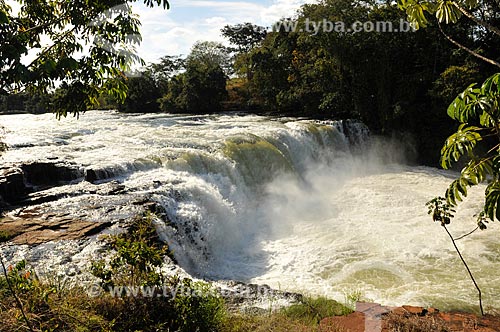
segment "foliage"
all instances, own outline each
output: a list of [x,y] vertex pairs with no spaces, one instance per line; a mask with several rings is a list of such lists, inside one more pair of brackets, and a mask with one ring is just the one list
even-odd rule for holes
[[441,197],[437,197],[430,201],[425,204],[428,208],[428,214],[432,214],[433,221],[438,222],[443,226],[445,226],[451,223],[451,220],[454,216],[455,210],[448,205],[445,199]]
[[157,82],[148,71],[143,71],[138,76],[126,78],[125,82],[127,89],[127,96],[122,104],[117,105],[120,112],[131,113],[152,113],[160,111],[159,104],[157,100],[161,97],[162,93],[160,88]]
[[0,96],[0,113],[33,113],[37,114],[46,112],[50,101],[50,95],[45,95],[34,93],[21,92],[23,93],[18,93]]
[[263,27],[246,22],[241,24],[232,25],[228,25],[224,26],[221,30],[222,36],[228,39],[230,43],[236,46],[239,52],[248,52],[260,43],[264,39],[267,34],[266,29]]
[[186,57],[187,69],[191,66],[199,66],[207,68],[221,68],[227,76],[232,74],[232,66],[228,49],[225,46],[218,42],[209,41],[205,41],[201,42],[199,41],[192,46],[190,54]]
[[453,65],[449,67],[443,72],[442,72],[437,80],[433,83],[433,87],[430,93],[437,98],[449,105],[464,88],[470,85],[470,84],[479,80],[481,76],[477,67],[468,64],[461,66],[457,66]]
[[[48,278],[44,281],[37,278],[31,270],[27,269],[25,260],[14,266],[9,267],[8,277],[14,287],[15,293],[21,300],[34,331],[143,331],[178,331],[182,332],[203,331],[216,331],[225,319],[225,309],[223,300],[205,283],[176,279],[174,286],[186,287],[183,293],[174,298],[164,297],[119,297],[103,294],[97,297],[92,297],[82,288],[61,281]],[[7,286],[6,279],[2,278],[0,282],[0,318],[2,322],[1,331],[11,331],[24,329],[23,323],[20,319],[19,308],[14,306],[13,294]]]
[[352,310],[341,304],[333,300],[328,299],[324,297],[319,297],[315,298],[307,297],[302,300],[302,303],[292,305],[284,310],[284,314],[289,317],[302,321],[307,324],[318,324],[323,319],[327,317],[346,315],[352,312]]
[[108,264],[103,260],[96,261],[92,263],[91,270],[92,274],[101,280],[101,286],[106,290],[117,285],[138,286],[160,286],[164,281],[164,277],[157,271],[163,262],[163,258],[168,252],[167,246],[160,244],[154,227],[152,223],[154,217],[151,213],[144,216],[136,218],[130,226],[127,232],[112,236],[107,238],[110,248],[116,252]]
[[[0,94],[24,91],[28,91],[46,94],[55,88],[58,81],[66,93],[49,106],[60,117],[72,113],[77,114],[97,104],[97,98],[104,92],[122,102],[126,96],[126,87],[121,79],[133,63],[142,61],[134,54],[134,47],[141,39],[139,32],[140,22],[127,3],[122,0],[104,1],[100,0],[86,1],[18,1],[22,6],[16,14],[6,2],[2,0],[0,4],[0,69],[2,74],[0,80]],[[147,6],[162,5],[165,9],[169,3],[165,0],[143,0]],[[36,57],[27,63],[27,54],[36,53]],[[85,50],[84,55],[76,55]]]
[[180,73],[172,77],[168,83],[167,88],[167,92],[159,101],[161,110],[169,112],[194,113],[208,113],[220,111],[223,103],[227,98],[226,84],[227,76],[223,69],[227,64],[228,59],[227,54],[221,51],[221,45],[217,43],[206,43],[197,43],[193,48],[185,63],[185,72]]
[[160,89],[167,89],[168,81],[185,69],[186,64],[186,60],[178,56],[171,56],[167,55],[162,57],[158,63],[152,63],[148,69],[148,73],[152,76],[155,81]]
[[[460,161],[465,163],[458,178],[450,184],[444,197],[437,197],[427,203],[428,208],[433,220],[439,222],[448,235],[455,249],[467,271],[478,293],[480,312],[484,315],[482,303],[482,293],[469,267],[456,244],[457,240],[469,235],[478,229],[485,230],[489,221],[500,220],[500,186],[498,161],[500,160],[500,130],[499,126],[500,114],[499,110],[500,94],[500,73],[492,76],[485,81],[480,88],[474,83],[470,85],[461,93],[455,99],[448,108],[448,115],[460,123],[457,131],[448,137],[441,151],[440,165],[447,170],[455,163]],[[416,28],[425,27],[428,22],[425,16],[426,12],[436,16],[438,23],[456,23],[463,14],[479,27],[500,37],[500,29],[489,22],[484,12],[498,12],[498,6],[487,7],[488,1],[474,0],[433,0],[429,1],[411,0],[398,0],[400,8],[405,9],[409,19]],[[467,194],[467,188],[483,182],[488,182],[485,194],[485,202],[482,209],[477,218],[477,228],[471,232],[457,239],[452,236],[447,227],[451,222],[457,205]],[[443,31],[439,24],[442,34],[453,44],[472,55],[490,64],[500,67],[500,63],[484,56],[477,50],[473,50],[455,40]],[[481,6],[480,16],[468,11]],[[450,68],[449,70],[467,72],[460,68]]]
[[[13,298],[20,299],[21,305],[31,326],[37,331],[157,331],[161,330],[186,332],[201,331],[216,331],[227,318],[223,299],[209,284],[176,277],[165,278],[156,270],[163,261],[162,255],[167,251],[158,242],[155,230],[151,223],[151,214],[134,221],[127,233],[109,237],[109,244],[116,252],[107,265],[104,261],[93,262],[91,269],[95,276],[99,278],[105,291],[96,296],[94,288],[91,295],[82,288],[64,282],[59,279],[42,281],[29,269],[24,261],[8,268],[8,277],[11,287],[5,278],[0,279],[0,307],[8,309],[0,311],[0,318],[7,331],[17,330],[22,324],[19,318],[19,309],[13,306]],[[137,293],[125,291],[134,288],[155,290],[151,293],[142,291]]]
[[209,332],[214,331],[224,322],[226,315],[223,299],[215,293],[214,289],[208,284],[204,282],[194,282],[189,279],[175,282],[184,290],[183,294],[177,294],[173,300],[173,308],[176,314],[176,324],[180,331],[190,332],[195,331],[205,331]]
[[458,238],[454,238],[450,232],[447,227],[451,222],[451,220],[454,216],[455,211],[447,201],[442,197],[437,197],[430,201],[426,204],[428,208],[428,213],[433,215],[433,221],[439,222],[449,237],[456,251],[468,273],[474,285],[478,292],[479,307],[482,316],[484,313],[482,302],[482,294],[481,290],[476,281],[469,267],[456,243],[456,241],[465,237],[473,233],[479,228],[483,229],[487,227],[482,222],[476,229],[469,233]]
[[[0,243],[3,243],[8,241],[13,238],[16,234],[14,233],[8,232],[10,231],[1,230],[0,233]],[[0,211],[0,216],[2,215],[2,211]]]
[[458,178],[452,182],[446,192],[445,197],[448,204],[453,207],[466,196],[468,188],[484,182],[488,183],[485,194],[485,202],[482,210],[477,219],[478,225],[481,229],[486,228],[486,221],[500,220],[500,167],[500,134],[499,130],[500,112],[500,73],[490,77],[479,87],[475,84],[471,85],[458,96],[448,108],[448,115],[460,123],[458,130],[447,139],[441,151],[441,166],[446,169],[450,168],[455,163],[465,158],[465,164]]
[[464,14],[465,9],[471,9],[479,6],[481,0],[399,0],[398,3],[401,9],[405,10],[409,19],[414,25],[416,29],[427,26],[429,22],[425,14],[426,13],[433,15],[441,22],[450,23],[456,23],[460,17]]
[[[498,26],[498,1],[492,0],[398,0],[398,4],[400,8],[406,11],[408,19],[416,29],[427,26],[430,23],[426,14],[434,16],[443,35],[453,44],[476,58],[500,68],[499,58],[495,48],[491,48],[491,44],[498,43],[500,36],[500,29]],[[473,39],[487,41],[489,42],[470,46],[456,38],[442,28],[441,23],[447,24],[460,22],[460,18],[464,16],[468,19],[467,23],[471,26]],[[491,51],[485,54],[484,50]]]
[[25,329],[24,322],[20,319],[21,315],[20,308],[14,305],[14,298],[18,298],[29,319],[29,329],[37,331],[111,331],[111,324],[107,322],[93,310],[89,308],[86,295],[75,288],[71,291],[59,288],[53,284],[41,282],[32,271],[28,269],[25,261],[21,261],[14,266],[8,266],[8,279],[12,287],[10,288],[5,278],[0,279],[0,304],[5,310],[0,310],[0,318],[2,322],[1,331],[11,331]]
[[224,332],[267,332],[271,331],[276,332],[317,332],[318,330],[317,326],[313,325],[308,325],[300,321],[288,317],[282,313],[278,312],[267,315],[237,314],[232,314],[219,331]]
[[226,25],[221,31],[222,36],[228,39],[230,43],[237,47],[232,50],[237,52],[235,53],[233,66],[236,74],[241,77],[244,75],[249,82],[252,78],[254,69],[254,65],[251,59],[250,52],[258,46],[263,41],[267,34],[266,29],[263,27],[246,22],[248,23],[232,25]]

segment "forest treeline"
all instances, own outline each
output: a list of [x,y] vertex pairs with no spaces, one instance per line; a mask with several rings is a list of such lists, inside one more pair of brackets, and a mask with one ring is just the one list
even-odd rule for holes
[[[480,61],[452,44],[445,35],[459,41],[468,48],[500,62],[500,38],[465,18],[450,26],[431,23],[426,29],[408,32],[360,32],[356,33],[320,31],[316,32],[286,31],[296,23],[299,28],[308,22],[342,22],[349,27],[355,22],[391,22],[397,27],[407,15],[395,5],[374,1],[342,0],[326,0],[316,4],[303,5],[295,18],[282,21],[274,31],[248,23],[225,27],[221,32],[232,46],[228,47],[216,42],[197,42],[187,57],[167,55],[159,61],[123,79],[128,88],[128,93],[124,104],[116,104],[106,96],[100,99],[102,108],[116,108],[123,112],[157,112],[202,113],[235,110],[332,119],[356,118],[362,120],[373,132],[386,135],[411,134],[416,143],[421,162],[433,165],[439,158],[439,151],[445,138],[454,131],[456,126],[446,113],[446,108],[456,95],[473,82],[481,82],[495,72],[495,67]],[[64,98],[64,88],[61,87],[50,96],[40,96],[27,94],[0,96],[0,112],[17,111],[44,112],[44,106]],[[475,14],[484,16],[494,23],[500,22],[500,8],[494,0],[477,9]]]

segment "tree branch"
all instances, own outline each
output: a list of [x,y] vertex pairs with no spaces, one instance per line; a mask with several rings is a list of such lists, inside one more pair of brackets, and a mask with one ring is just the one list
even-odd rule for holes
[[443,31],[441,24],[438,21],[438,25],[441,32],[449,41],[461,49],[478,58],[488,63],[500,68],[500,63],[491,59],[485,57],[472,50],[461,44],[453,39]]
[[500,29],[492,25],[485,21],[478,18],[454,2],[452,2],[455,7],[459,9],[461,13],[473,21],[477,24],[487,29],[500,36]]
[[40,52],[36,58],[28,65],[28,69],[34,66],[37,61],[38,61],[49,53],[54,47],[58,46],[61,41],[69,35],[70,35],[79,27],[75,26],[69,30],[66,31],[57,36],[58,38],[52,42],[54,43],[46,48],[42,48]]
[[455,249],[459,256],[468,273],[478,292],[480,311],[481,311],[481,315],[484,316],[484,312],[482,304],[482,294],[478,284],[477,284],[473,275],[456,244],[455,240],[452,235],[444,224],[442,225],[449,236],[455,248]]
[[7,285],[10,291],[13,295],[25,321],[29,331],[34,332],[26,315],[24,311],[22,303],[14,290],[10,280],[9,279],[6,267],[5,266],[2,258],[0,256],[0,262],[3,269],[3,273],[6,279]]
[[457,241],[462,239],[472,234],[480,228],[478,227],[477,226],[474,230],[466,234],[454,239],[454,241]]

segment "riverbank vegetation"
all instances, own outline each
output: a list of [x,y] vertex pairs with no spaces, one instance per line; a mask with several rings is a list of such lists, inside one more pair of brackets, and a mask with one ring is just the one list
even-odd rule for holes
[[[154,215],[148,214],[134,220],[126,232],[116,235],[108,236],[106,240],[111,251],[111,259],[94,261],[89,269],[99,282],[89,288],[74,284],[55,276],[38,277],[35,271],[30,270],[25,261],[6,267],[4,275],[0,280],[0,331],[13,331],[17,330],[36,331],[176,331],[184,332],[203,331],[265,331],[266,326],[278,332],[288,327],[294,330],[313,331],[323,318],[351,313],[351,309],[337,302],[321,298],[306,298],[288,308],[277,311],[266,311],[255,314],[246,314],[228,310],[220,293],[209,284],[162,274],[160,268],[164,257],[169,254],[167,246],[158,241],[152,221]],[[142,290],[134,294],[129,293],[134,287]]]
[[[471,83],[483,81],[495,71],[494,67],[453,44],[449,39],[458,40],[470,50],[489,58],[499,60],[500,37],[489,30],[478,29],[476,22],[465,17],[452,26],[442,26],[438,21],[426,20],[426,29],[404,32],[401,25],[408,17],[397,5],[372,1],[346,0],[335,1],[325,0],[317,4],[303,5],[294,18],[284,19],[273,26],[273,31],[248,23],[224,27],[221,32],[231,46],[227,47],[217,42],[198,42],[186,58],[168,54],[158,62],[144,67],[128,77],[118,77],[109,90],[94,97],[100,108],[114,108],[124,112],[160,112],[205,113],[229,110],[336,119],[354,118],[362,121],[375,133],[386,135],[409,133],[415,138],[420,162],[435,166],[442,143],[453,131],[455,126],[444,111],[457,94]],[[62,84],[50,97],[24,96],[15,94],[5,95],[0,98],[0,111],[13,110],[36,112],[57,108],[70,90]],[[323,29],[313,33],[303,30],[307,22],[344,22],[347,27],[356,22],[388,22],[400,32],[363,31],[358,33],[334,32]],[[497,24],[500,9],[488,0],[470,10],[471,15],[483,18],[493,25]],[[126,97],[116,89],[128,90]]]

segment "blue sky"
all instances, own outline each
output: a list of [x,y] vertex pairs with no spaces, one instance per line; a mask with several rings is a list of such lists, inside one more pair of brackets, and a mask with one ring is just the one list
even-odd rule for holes
[[233,1],[229,0],[223,1],[201,0],[170,0],[171,7],[169,11],[158,7],[151,9],[137,2],[133,6],[134,12],[139,14],[143,26],[141,30],[143,41],[138,51],[139,55],[148,62],[154,62],[164,55],[174,55],[187,54],[194,43],[199,40],[224,41],[220,34],[220,29],[225,25],[249,22],[264,26],[270,26],[280,18],[292,16],[302,4],[316,2],[315,0],[249,0]]
[[[140,0],[132,4],[133,11],[140,16],[140,20],[142,24],[141,32],[143,39],[141,46],[137,48],[138,53],[147,63],[156,62],[161,57],[167,55],[187,55],[195,41],[218,41],[227,43],[220,34],[220,29],[228,24],[235,24],[249,22],[263,26],[270,27],[281,18],[293,16],[302,4],[318,2],[315,0],[226,0],[222,1],[206,0],[170,0],[170,10],[165,10],[161,7],[148,8]],[[11,5],[15,14],[20,10],[20,4],[13,0],[6,0],[7,4]],[[36,57],[36,50],[32,50],[25,58],[27,63]],[[51,43],[42,37],[42,44]]]

